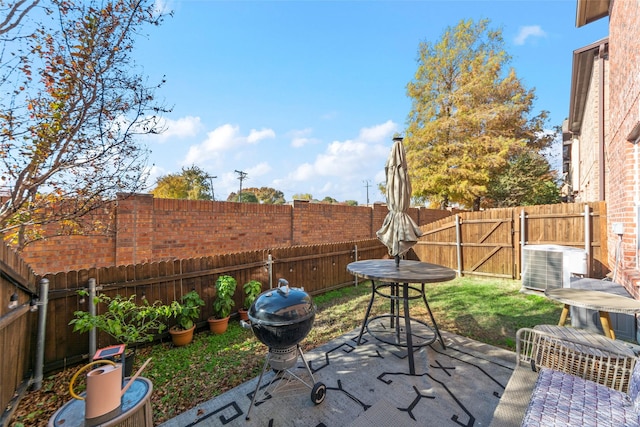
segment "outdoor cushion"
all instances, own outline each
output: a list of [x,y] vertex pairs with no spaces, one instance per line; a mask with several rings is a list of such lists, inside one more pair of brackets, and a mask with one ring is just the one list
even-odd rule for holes
[[[615,390],[594,382],[569,374],[543,367],[540,372],[528,407],[522,423],[523,426],[631,426],[640,426],[639,418],[631,395]],[[636,364],[632,377],[629,390],[636,398],[640,389],[640,364]]]

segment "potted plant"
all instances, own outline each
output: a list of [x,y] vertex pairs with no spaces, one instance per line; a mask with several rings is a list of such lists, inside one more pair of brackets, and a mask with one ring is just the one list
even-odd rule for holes
[[[136,347],[140,344],[152,341],[156,334],[162,333],[166,328],[165,320],[171,315],[171,308],[159,301],[150,304],[145,298],[141,305],[136,304],[136,294],[127,298],[118,294],[113,298],[104,293],[100,293],[94,297],[93,303],[98,306],[99,314],[92,314],[86,311],[74,311],[75,318],[68,323],[73,326],[73,331],[83,333],[88,332],[94,328],[107,334],[120,344],[125,344],[127,348],[125,366],[125,375],[129,375],[133,364]],[[86,297],[89,292],[82,290],[77,293]],[[99,310],[102,306],[105,310]]]
[[192,341],[195,328],[195,321],[200,317],[200,307],[205,304],[196,291],[194,289],[181,297],[181,302],[175,301],[171,304],[173,315],[176,319],[177,323],[169,329],[173,344],[176,346],[180,346],[188,344]]
[[230,314],[235,304],[233,297],[236,289],[237,283],[236,279],[228,275],[222,275],[217,278],[215,286],[216,290],[216,297],[213,304],[213,310],[214,316],[208,319],[210,330],[214,333],[219,334],[226,331]]
[[238,310],[241,320],[248,321],[248,311],[251,306],[255,300],[262,291],[262,285],[260,281],[255,280],[251,280],[244,284],[243,287],[244,294],[243,307]]

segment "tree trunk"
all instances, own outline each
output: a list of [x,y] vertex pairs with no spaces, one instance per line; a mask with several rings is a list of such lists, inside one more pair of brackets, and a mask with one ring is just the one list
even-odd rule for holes
[[475,212],[480,210],[480,201],[481,201],[480,197],[476,197],[473,202],[472,211],[474,211]]

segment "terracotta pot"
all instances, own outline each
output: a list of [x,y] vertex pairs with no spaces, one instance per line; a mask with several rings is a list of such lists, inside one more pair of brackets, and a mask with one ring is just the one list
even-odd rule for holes
[[220,334],[224,333],[227,329],[228,325],[229,317],[228,315],[226,318],[221,319],[217,319],[212,317],[208,318],[209,328],[210,326],[210,331],[215,334]]
[[242,308],[238,310],[238,315],[239,313],[240,320],[248,321],[248,309]]
[[193,340],[193,336],[195,328],[195,324],[192,328],[185,330],[180,329],[176,326],[171,327],[169,330],[170,335],[171,335],[174,346],[183,346],[189,344]]

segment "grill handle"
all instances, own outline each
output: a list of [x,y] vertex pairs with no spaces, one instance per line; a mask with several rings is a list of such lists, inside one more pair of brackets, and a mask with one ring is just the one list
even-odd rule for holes
[[278,281],[278,286],[277,291],[286,296],[287,295],[289,294],[289,284],[287,280],[281,277]]

